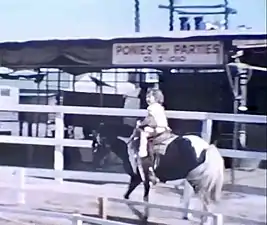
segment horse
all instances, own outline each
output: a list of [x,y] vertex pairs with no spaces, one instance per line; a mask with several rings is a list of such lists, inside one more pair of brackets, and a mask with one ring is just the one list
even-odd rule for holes
[[[153,161],[154,171],[159,181],[164,183],[168,181],[175,180],[185,179],[185,183],[183,201],[183,207],[189,210],[190,204],[190,200],[195,193],[199,196],[205,212],[210,212],[210,204],[219,201],[221,194],[224,181],[224,163],[223,159],[215,145],[210,144],[200,137],[195,135],[188,135],[180,136],[170,133],[168,137],[151,147],[159,150],[155,156]],[[149,199],[149,192],[151,186],[149,176],[149,168],[151,164],[150,156],[140,162],[138,155],[138,147],[140,143],[140,133],[136,127],[133,132],[128,143],[117,138],[109,139],[109,149],[115,153],[122,161],[125,172],[130,175],[130,180],[127,191],[124,195],[124,199],[129,199],[131,194],[139,184],[143,182],[144,190],[143,200],[147,202]],[[97,165],[100,161],[108,152],[103,143],[99,142],[94,146],[93,155],[93,159]],[[186,210],[183,214],[183,219],[190,220],[191,214]],[[210,223],[204,215],[201,219],[201,224]]]

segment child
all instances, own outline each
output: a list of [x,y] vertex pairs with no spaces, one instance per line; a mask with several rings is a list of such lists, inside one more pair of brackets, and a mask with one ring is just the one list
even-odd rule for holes
[[[164,108],[162,105],[164,102],[164,96],[161,90],[156,89],[152,89],[147,92],[146,100],[148,105],[147,110],[148,110],[148,114],[146,118],[142,121],[137,123],[137,126],[142,129],[141,130],[140,140],[139,155],[142,158],[147,157],[148,155],[147,145],[149,137],[153,137],[170,130]],[[154,171],[152,170],[154,169],[150,168],[150,172]]]

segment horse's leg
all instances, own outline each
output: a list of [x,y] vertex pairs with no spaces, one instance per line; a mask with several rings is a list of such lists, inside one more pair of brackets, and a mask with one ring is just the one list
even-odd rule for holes
[[[183,200],[183,208],[188,209],[190,209],[190,201],[194,194],[194,190],[190,183],[189,183],[186,179],[184,183]],[[183,215],[183,219],[190,220],[192,218],[192,214],[186,210]]]
[[151,163],[150,159],[146,158],[142,159],[142,166],[143,174],[144,178],[143,176],[144,182],[143,181],[144,189],[143,201],[148,202],[149,198],[150,184],[150,174],[149,169],[151,165]]
[[144,192],[143,201],[148,202],[149,200],[149,196],[150,186],[149,182],[150,182],[148,177],[146,177],[146,179],[144,183]]
[[[144,186],[144,193],[143,200],[144,202],[148,202],[149,200],[150,183],[150,181],[148,175],[147,175],[145,179]],[[144,215],[143,220],[146,221],[147,221],[147,220],[149,216],[149,207],[145,206],[144,209]]]
[[139,176],[137,175],[132,175],[131,178],[128,188],[128,189],[124,196],[125,199],[129,199],[130,194],[134,191],[134,190],[141,182],[141,180]]
[[[201,199],[203,206],[203,211],[206,212],[211,212],[211,208],[209,204],[209,201],[204,197],[202,198]],[[201,216],[201,223],[199,224],[204,225],[208,225],[212,224],[212,218],[206,216],[206,215],[202,215],[204,216]]]

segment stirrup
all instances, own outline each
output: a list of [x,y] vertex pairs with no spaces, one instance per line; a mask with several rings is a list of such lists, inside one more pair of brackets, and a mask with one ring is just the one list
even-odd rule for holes
[[155,173],[152,167],[150,167],[149,170],[149,180],[153,183],[151,184],[155,185],[160,182]]
[[146,158],[149,154],[147,149],[144,151],[139,149],[138,154],[139,157],[142,158]]

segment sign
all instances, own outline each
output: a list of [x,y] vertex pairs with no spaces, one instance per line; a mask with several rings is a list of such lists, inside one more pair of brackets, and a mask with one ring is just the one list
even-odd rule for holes
[[191,66],[195,67],[204,66],[214,66],[223,64],[223,46],[221,42],[217,41],[212,41],[208,42],[174,42],[152,43],[121,43],[113,44],[113,54],[112,61],[113,65],[125,65],[129,66],[146,65],[181,66]]

